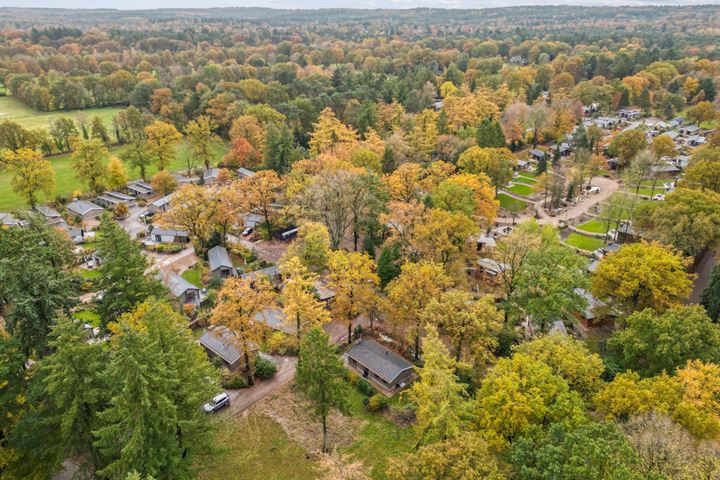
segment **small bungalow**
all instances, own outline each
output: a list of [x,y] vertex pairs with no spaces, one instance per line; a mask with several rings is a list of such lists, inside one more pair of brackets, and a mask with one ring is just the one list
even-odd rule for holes
[[173,194],[171,193],[156,200],[148,205],[148,211],[154,214],[162,212],[166,212],[169,209]]
[[172,176],[176,182],[178,186],[180,186],[195,183],[194,179],[185,176],[179,173],[171,173]]
[[268,279],[270,283],[276,286],[280,286],[282,279],[279,268],[276,266],[272,266],[266,268],[245,273],[240,276],[241,279],[252,282],[256,280],[264,277]]
[[486,251],[494,249],[496,246],[496,240],[492,236],[488,236],[483,234],[477,240],[477,251],[481,251],[485,250]]
[[263,216],[258,214],[250,213],[243,216],[243,224],[245,228],[255,228],[265,220]]
[[26,222],[19,220],[10,213],[0,212],[0,226],[7,227],[21,227],[26,225]]
[[516,162],[515,170],[518,171],[524,171],[529,170],[532,165],[529,161],[525,160],[518,159]]
[[314,284],[318,300],[324,303],[328,308],[332,302],[335,297],[335,291],[331,289],[322,281],[316,281]]
[[189,304],[198,305],[201,301],[200,289],[180,276],[175,274],[172,274],[166,278],[166,283],[172,295],[183,304]]
[[666,162],[658,165],[654,165],[650,168],[652,172],[658,175],[667,176],[672,176],[681,173],[681,168],[675,164],[670,162]]
[[533,149],[529,151],[529,154],[530,158],[535,159],[533,160],[539,161],[547,157],[547,153],[539,149]]
[[493,259],[487,258],[482,258],[477,261],[480,272],[492,277],[494,277],[498,275],[507,269],[507,265],[502,264]]
[[620,124],[620,118],[614,117],[598,117],[594,123],[600,127],[606,130],[614,129],[616,127]]
[[187,231],[174,229],[164,229],[155,227],[150,233],[150,239],[158,243],[172,243],[187,244],[189,241],[189,235]]
[[153,187],[149,184],[141,180],[132,181],[127,184],[125,189],[128,194],[135,197],[142,198],[147,198],[153,195],[154,191]]
[[354,343],[346,355],[348,365],[354,369],[366,379],[370,381],[384,394],[391,395],[411,384],[416,377],[413,364],[394,352],[371,339],[362,339]]
[[241,167],[236,170],[236,172],[239,178],[247,178],[255,175],[255,172],[243,167]]
[[701,145],[705,144],[706,140],[705,136],[701,135],[692,135],[687,138],[686,143],[687,146],[694,147],[701,146]]
[[220,278],[225,278],[236,275],[236,271],[226,248],[222,246],[218,245],[212,248],[207,251],[210,274]]
[[677,130],[673,130],[665,133],[663,134],[666,135],[672,139],[674,142],[680,135],[680,134]]
[[635,241],[637,236],[635,231],[630,221],[624,221],[620,223],[615,236],[615,241],[619,243],[631,243]]
[[66,208],[67,208],[68,212],[75,216],[79,217],[84,220],[97,219],[103,214],[104,210],[101,206],[89,201],[83,200],[76,200],[69,203]]
[[[572,151],[570,144],[566,142],[562,142],[557,149],[558,149],[561,156],[566,157],[570,155]],[[556,147],[557,146],[552,146],[551,149],[554,153]]]
[[620,165],[619,161],[615,158],[611,158],[606,161],[609,170],[618,170]]
[[203,172],[203,184],[211,184],[217,182],[219,178],[220,174],[220,168],[216,167],[213,167],[208,169]]
[[64,221],[62,217],[58,211],[51,207],[47,206],[40,205],[36,205],[35,210],[41,214],[45,219],[47,223],[52,224],[58,224]]
[[672,159],[672,160],[675,165],[682,169],[686,169],[689,164],[690,160],[690,156],[686,155],[679,155]]
[[96,197],[96,201],[100,204],[104,206],[112,209],[116,207],[121,204],[125,204],[128,208],[136,205],[135,198],[126,194],[120,192],[112,191],[105,191],[101,196]]
[[695,135],[699,133],[700,129],[697,125],[687,125],[689,126],[684,126],[680,128],[679,129],[679,133],[683,136],[687,137],[693,135]]
[[198,343],[205,349],[209,356],[219,358],[227,368],[232,370],[236,369],[241,365],[244,354],[236,345],[233,334],[230,330],[224,327],[216,327],[207,331],[198,339]]
[[589,292],[581,288],[575,288],[574,292],[578,295],[584,298],[586,302],[585,310],[575,313],[575,317],[579,320],[582,326],[586,329],[605,325],[613,320],[613,314],[606,304],[595,297]]
[[618,113],[619,117],[626,120],[631,120],[639,117],[642,115],[642,111],[638,108],[627,108],[621,109]]
[[676,128],[680,126],[684,123],[684,118],[680,117],[676,117],[669,121],[668,123],[671,128]]

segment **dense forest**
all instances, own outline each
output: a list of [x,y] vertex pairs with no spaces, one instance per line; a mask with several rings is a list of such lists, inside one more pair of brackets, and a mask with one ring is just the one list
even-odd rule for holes
[[8,212],[0,212],[0,480],[45,479],[54,475],[123,480],[205,479],[442,480],[716,480],[720,476],[720,266],[715,265],[720,234],[720,6],[598,8],[539,6],[474,10],[277,10],[260,8],[119,11],[0,8],[0,199]]

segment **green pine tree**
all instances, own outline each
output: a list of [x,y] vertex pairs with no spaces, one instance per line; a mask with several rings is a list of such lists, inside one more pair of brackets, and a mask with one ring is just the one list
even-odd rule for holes
[[41,366],[45,370],[44,383],[46,399],[52,407],[51,412],[53,419],[59,426],[63,450],[65,454],[71,456],[88,454],[93,469],[101,464],[99,453],[93,444],[93,430],[98,427],[97,415],[103,404],[105,387],[100,374],[105,363],[105,351],[99,343],[91,344],[86,342],[87,337],[80,322],[63,315],[56,320],[51,333],[49,345],[53,352],[45,358]]
[[162,296],[166,290],[158,280],[146,274],[149,264],[142,252],[139,244],[131,239],[125,231],[108,216],[104,216],[99,229],[100,238],[97,253],[101,260],[101,264],[98,268],[98,274],[97,288],[104,293],[97,302],[97,311],[100,315],[103,327],[115,320],[122,314],[130,310],[137,304],[152,296]]
[[506,140],[499,122],[489,117],[483,119],[478,126],[476,138],[476,144],[480,147],[485,147],[500,148],[506,146]]
[[401,254],[399,246],[395,243],[383,248],[380,254],[377,265],[377,272],[380,279],[380,284],[383,289],[386,285],[400,274],[401,268]]
[[346,401],[347,397],[345,375],[346,373],[342,361],[330,343],[328,335],[319,327],[312,328],[301,342],[296,375],[296,382],[298,387],[314,405],[316,415],[321,419],[323,432],[322,445],[322,451],[327,453],[327,419],[331,408],[336,408],[344,412],[347,408]]
[[717,323],[720,318],[720,263],[712,268],[711,275],[708,285],[703,291],[701,295],[701,303],[707,312],[708,316],[712,319],[713,322]]
[[266,168],[276,171],[279,174],[287,173],[290,169],[293,162],[300,158],[300,153],[294,142],[293,131],[285,124],[278,126],[272,123],[267,126],[265,141],[266,146],[264,154],[264,160]]

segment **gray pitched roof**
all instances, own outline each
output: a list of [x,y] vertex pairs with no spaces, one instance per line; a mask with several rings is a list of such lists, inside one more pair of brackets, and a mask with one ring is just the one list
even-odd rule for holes
[[534,149],[530,150],[529,154],[536,157],[543,157],[547,154],[543,151],[538,149]]
[[178,275],[173,274],[168,277],[166,282],[172,294],[176,297],[180,296],[184,293],[189,290],[195,290],[199,291],[199,288],[192,284],[190,282]]
[[96,209],[102,211],[104,208],[92,202],[84,200],[76,200],[67,204],[67,209],[72,212],[76,214],[83,215],[92,210]]
[[293,335],[296,333],[296,329],[294,325],[290,325],[285,322],[286,317],[283,311],[278,308],[268,308],[256,313],[253,319],[264,324],[272,329],[281,331],[285,333]]
[[53,208],[48,206],[41,205],[37,205],[36,204],[35,209],[44,216],[48,218],[60,218],[61,216],[59,212]]
[[169,203],[173,197],[173,193],[171,193],[154,201],[152,203],[155,207],[160,208]]
[[181,237],[185,238],[190,236],[186,230],[168,229],[156,228],[152,228],[151,235],[153,235]]
[[589,320],[593,320],[596,316],[595,309],[601,308],[606,306],[606,304],[592,295],[591,293],[581,288],[575,288],[574,291],[576,294],[584,298],[586,302],[586,307],[581,313],[585,319]]
[[328,287],[323,281],[317,281],[313,284],[316,290],[317,296],[320,301],[326,301],[331,299],[335,297],[335,291]]
[[347,353],[348,357],[354,360],[389,384],[392,384],[397,377],[406,370],[413,369],[413,365],[399,355],[386,348],[373,340],[368,339],[364,339],[355,344]]
[[253,271],[251,272],[245,273],[240,277],[244,280],[252,280],[257,279],[263,277],[268,277],[272,278],[272,277],[280,274],[279,268],[276,266],[272,266],[262,269]]
[[226,329],[216,329],[206,332],[197,340],[201,345],[224,360],[226,362],[231,365],[235,364],[240,358],[242,354],[240,350],[234,345],[232,332]]
[[211,272],[217,270],[218,268],[225,267],[232,269],[234,268],[231,260],[227,250],[225,247],[218,245],[208,250],[208,257],[209,267]]

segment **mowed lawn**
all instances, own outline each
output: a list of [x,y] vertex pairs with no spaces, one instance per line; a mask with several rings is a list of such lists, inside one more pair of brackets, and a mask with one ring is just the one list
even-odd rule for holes
[[[88,187],[76,178],[74,170],[72,166],[70,153],[56,156],[48,157],[55,171],[56,189],[53,195],[48,198],[40,194],[40,202],[50,202],[56,197],[70,197],[74,191],[79,190],[85,192]],[[24,207],[26,202],[13,191],[10,183],[11,179],[10,174],[4,173],[0,175],[0,211],[6,211]],[[185,170],[185,158],[191,154],[189,144],[184,141],[179,143],[176,148],[176,154],[168,169],[173,172]],[[222,157],[226,151],[226,145],[217,145],[214,150],[215,157],[213,163],[217,163]],[[126,164],[128,176],[132,179],[140,177],[139,170],[131,168]],[[120,156],[125,146],[110,148],[110,155]],[[154,174],[158,169],[152,165],[148,170],[148,175]],[[110,159],[108,155],[106,162]]]
[[528,196],[534,194],[534,188],[531,186],[519,183],[517,183],[507,188],[507,190],[519,195]]
[[597,219],[593,219],[577,226],[578,229],[593,233],[604,233],[608,230],[608,226],[607,222],[602,220]]
[[93,116],[99,116],[103,121],[111,137],[114,138],[114,129],[112,121],[115,116],[122,108],[120,107],[105,107],[63,111],[41,112],[27,106],[15,98],[8,96],[0,97],[0,121],[7,120],[11,120],[28,129],[35,129],[40,128],[49,130],[52,121],[58,118],[69,117],[76,120],[83,117],[89,121]]
[[505,209],[509,209],[516,205],[521,209],[525,208],[527,206],[527,202],[522,201],[503,193],[498,193],[497,198],[500,203],[501,208]]
[[603,239],[601,239],[585,236],[574,232],[570,233],[565,242],[569,245],[582,250],[586,251],[591,252],[596,250],[604,245]]

